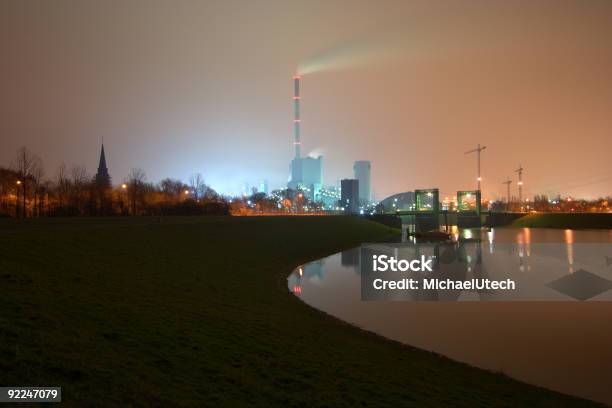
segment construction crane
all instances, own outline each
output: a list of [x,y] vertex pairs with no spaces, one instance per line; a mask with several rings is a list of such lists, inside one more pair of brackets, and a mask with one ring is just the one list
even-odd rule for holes
[[508,177],[506,181],[502,182],[502,184],[506,184],[507,186],[507,210],[509,209],[510,201],[510,186],[512,182],[512,180]]
[[486,146],[482,146],[478,144],[476,149],[475,149],[465,152],[465,155],[473,153],[476,153],[477,159],[477,190],[480,191],[481,189],[481,162],[480,155],[482,151],[486,149]]
[[523,210],[522,189],[523,184],[522,177],[523,169],[521,164],[520,166],[519,164],[519,168],[514,171],[519,174],[518,175],[518,183],[517,181],[518,186],[518,190],[519,206],[521,212]]

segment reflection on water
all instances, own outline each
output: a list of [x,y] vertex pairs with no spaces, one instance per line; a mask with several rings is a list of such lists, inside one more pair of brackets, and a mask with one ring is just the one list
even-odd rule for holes
[[[612,301],[570,302],[419,302],[361,301],[361,289],[359,249],[342,252],[298,268],[289,278],[289,289],[308,304],[360,327],[417,347],[434,351],[476,366],[503,372],[515,378],[564,392],[612,404],[612,391],[608,385],[612,369]],[[572,281],[576,278],[589,283],[598,278],[612,280],[612,250],[596,259],[590,259],[582,249],[588,243],[599,244],[612,243],[612,231],[573,231],[569,230],[496,228],[477,230],[452,230],[451,234],[460,242],[467,242],[465,274],[482,272],[482,263],[486,264],[488,273],[495,274],[499,268],[493,261],[504,260],[498,265],[506,265],[512,258],[514,274],[525,279],[550,283],[550,296],[555,293],[558,299],[571,299],[558,291],[572,290]],[[557,276],[542,278],[541,265],[546,262],[559,264]],[[463,291],[459,300],[486,300],[482,293]],[[612,290],[592,298],[596,300],[612,300]],[[598,269],[593,276],[585,275],[586,264]],[[556,243],[547,254],[542,243]],[[441,250],[439,258],[456,255]]]
[[570,273],[574,272],[573,264],[574,266],[574,244],[573,231],[569,229],[567,229],[563,232],[565,232],[565,240],[567,248],[567,253],[568,269]]

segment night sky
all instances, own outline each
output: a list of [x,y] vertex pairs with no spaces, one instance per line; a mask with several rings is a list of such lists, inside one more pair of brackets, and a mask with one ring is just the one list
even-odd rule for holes
[[129,1],[1,0],[0,11],[0,165],[8,166],[17,149],[24,144],[43,158],[48,176],[53,177],[60,163],[85,165],[93,175],[97,165],[100,141],[104,138],[109,168],[115,184],[121,182],[132,167],[142,167],[151,182],[169,176],[187,180],[190,174],[200,171],[211,186],[223,193],[239,192],[246,181],[252,185],[265,178],[273,189],[286,185],[292,153],[292,74],[302,71],[302,151],[324,154],[324,182],[334,185],[339,178],[351,177],[353,160],[372,160],[373,189],[377,198],[405,190],[438,186],[443,196],[460,189],[476,188],[476,157],[462,154],[480,143],[489,146],[483,154],[483,188],[486,199],[505,196],[504,180],[522,163],[526,193],[568,194],[589,197],[612,194],[612,171],[609,155],[612,150],[612,2],[608,1],[325,1]]

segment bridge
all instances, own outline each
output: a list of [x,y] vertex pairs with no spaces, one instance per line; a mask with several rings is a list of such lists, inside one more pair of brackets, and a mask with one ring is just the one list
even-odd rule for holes
[[[382,203],[388,200],[391,204],[387,206],[388,210],[382,211],[385,215],[401,219],[402,224],[414,225],[414,231],[425,231],[438,230],[442,226],[449,227],[456,224],[459,228],[478,228],[484,226],[497,226],[507,224],[524,215],[524,213],[492,213],[482,210],[481,190],[465,190],[457,191],[457,203],[456,210],[440,209],[439,188],[431,188],[429,189],[419,189],[409,192],[399,194],[386,198]],[[412,192],[412,204],[406,205],[406,197],[408,197]],[[404,207],[408,206],[409,210],[395,205],[403,199]]]

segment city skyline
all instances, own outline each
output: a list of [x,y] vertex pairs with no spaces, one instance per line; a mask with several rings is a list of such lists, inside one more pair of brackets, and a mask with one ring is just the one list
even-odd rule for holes
[[531,3],[475,2],[460,6],[450,3],[386,2],[386,8],[363,2],[347,8],[345,3],[298,5],[270,1],[265,14],[253,5],[183,2],[180,7],[164,2],[135,2],[129,5],[7,2],[2,4],[0,47],[8,62],[0,83],[6,91],[0,99],[2,144],[0,165],[7,166],[22,144],[43,158],[49,178],[61,163],[84,166],[94,175],[103,136],[109,168],[116,184],[134,168],[142,168],[153,182],[167,176],[187,180],[192,173],[203,173],[207,183],[221,193],[238,192],[243,183],[269,179],[270,189],[286,186],[289,160],[293,157],[291,79],[296,70],[303,70],[302,156],[314,153],[324,155],[324,183],[334,185],[338,179],[351,177],[354,160],[369,160],[372,164],[372,188],[378,198],[417,188],[440,187],[441,195],[476,188],[475,158],[462,154],[480,142],[489,148],[481,155],[484,198],[505,198],[503,181],[510,176],[516,191],[516,168],[524,166],[524,197],[539,193],[570,195],[587,198],[610,195],[612,179],[606,156],[612,145],[612,125],[607,118],[612,101],[609,72],[612,67],[611,35],[607,22],[612,14],[612,4],[591,1],[588,7],[572,1]]

